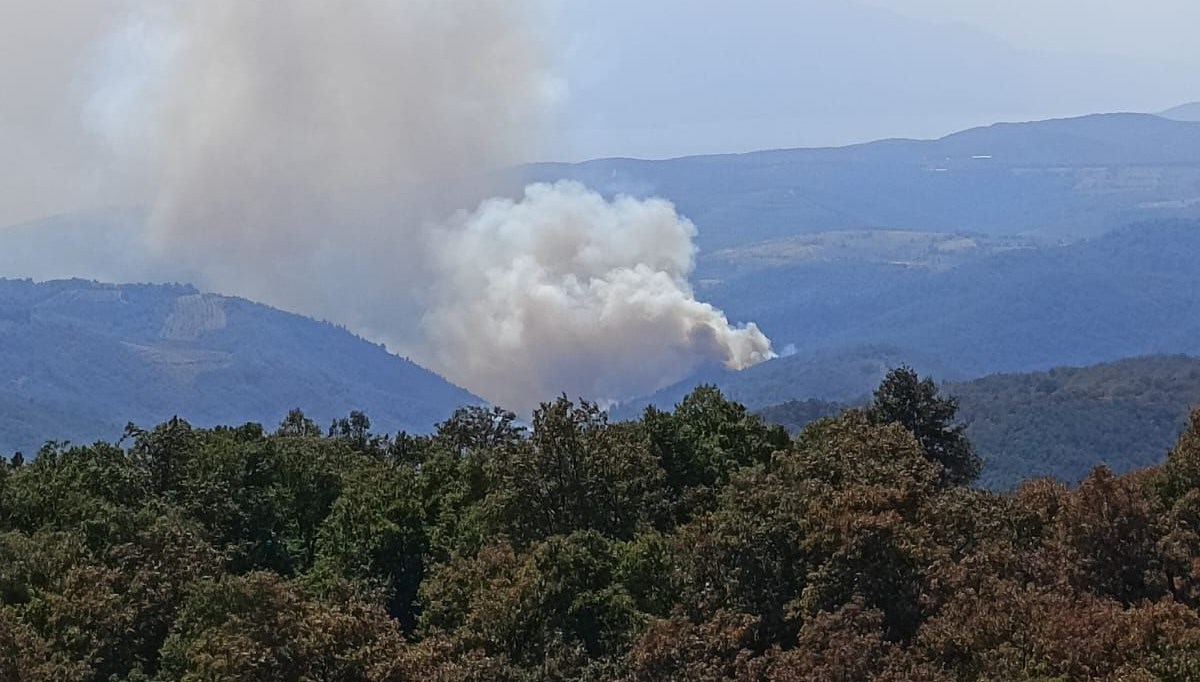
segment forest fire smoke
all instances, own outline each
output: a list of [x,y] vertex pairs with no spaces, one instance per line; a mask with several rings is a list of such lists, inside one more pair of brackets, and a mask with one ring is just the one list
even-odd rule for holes
[[568,389],[577,395],[623,400],[645,394],[681,378],[701,363],[716,360],[733,369],[742,369],[771,357],[770,341],[752,324],[736,329],[713,306],[696,300],[686,278],[693,266],[695,228],[666,201],[619,198],[612,203],[574,183],[528,186],[523,200],[494,199],[448,223],[436,251],[438,277],[424,327],[434,366],[483,394],[518,409],[530,409],[531,400]]
[[[733,327],[718,309],[696,300],[686,278],[693,267],[695,228],[663,200],[605,199],[576,184],[534,185],[519,200],[491,199],[498,171],[543,153],[536,132],[557,91],[539,29],[542,5],[532,0],[350,0],[333,4],[322,0],[211,0],[170,6],[114,0],[102,4],[112,21],[95,21],[96,3],[75,2],[88,24],[105,27],[95,39],[50,41],[62,51],[40,61],[61,70],[85,63],[73,46],[90,43],[98,55],[128,52],[131,41],[156,59],[154,69],[112,68],[94,80],[91,123],[64,135],[68,121],[31,129],[52,149],[55,135],[87,149],[88,159],[62,148],[54,154],[102,175],[120,167],[122,178],[141,178],[139,202],[149,207],[146,243],[156,273],[334,321],[410,356],[489,400],[523,411],[558,392],[604,400],[630,398],[679,380],[701,364],[718,362],[736,370],[772,356],[769,341],[754,325]],[[20,85],[38,82],[37,73],[15,73],[27,60],[8,59],[2,82]],[[0,26],[34,9],[33,0],[20,0],[0,11]],[[77,93],[59,95],[58,107],[83,106]],[[108,145],[103,162],[95,161],[97,144],[78,143],[99,137]],[[38,92],[43,107],[56,96]]]

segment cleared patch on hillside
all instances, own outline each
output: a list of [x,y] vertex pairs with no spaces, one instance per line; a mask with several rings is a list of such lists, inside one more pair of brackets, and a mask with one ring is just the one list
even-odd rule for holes
[[182,296],[175,300],[170,313],[164,323],[160,334],[161,338],[169,340],[191,341],[199,338],[206,333],[225,328],[228,322],[221,297],[212,295],[196,294]]
[[731,266],[740,270],[761,270],[798,264],[843,261],[889,264],[940,270],[950,269],[968,261],[1018,249],[1035,248],[1034,242],[1017,238],[1009,239],[950,233],[903,230],[835,230],[767,240],[715,252],[705,258],[708,265]]

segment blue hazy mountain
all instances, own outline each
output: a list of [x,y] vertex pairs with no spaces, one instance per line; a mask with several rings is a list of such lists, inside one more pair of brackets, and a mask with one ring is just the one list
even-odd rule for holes
[[[772,248],[775,240],[835,232],[920,232],[1052,243],[1091,237],[1137,222],[1174,218],[1200,218],[1200,123],[1173,120],[1146,114],[1103,114],[1070,119],[1000,124],[967,130],[935,140],[888,140],[837,148],[773,150],[733,155],[697,156],[666,160],[602,159],[575,164],[533,164],[522,168],[518,185],[504,188],[518,195],[525,181],[577,180],[608,195],[661,196],[670,200],[699,227],[699,279],[710,278],[723,261],[717,254],[731,250]],[[144,222],[138,210],[112,211],[58,217],[0,229],[0,276],[66,277],[81,276],[108,281],[139,281],[159,275],[147,262],[154,260],[144,247]]]
[[292,408],[299,407],[322,425],[355,409],[366,412],[378,430],[426,431],[460,405],[481,402],[477,398],[428,371],[338,327],[235,298],[203,294],[188,286],[108,285],[74,279],[39,283],[22,280],[0,280],[0,452],[35,449],[46,438],[85,441],[117,438],[128,421],[150,426],[176,415],[202,425],[258,421],[273,426]]
[[1200,122],[1200,101],[1196,102],[1191,102],[1174,107],[1158,114],[1161,117],[1177,121],[1196,122]]
[[905,362],[940,379],[970,378],[992,373],[1042,370],[1061,365],[1084,365],[1155,353],[1200,354],[1200,221],[1162,221],[1136,225],[1069,245],[1004,250],[943,269],[905,263],[820,261],[774,267],[707,284],[703,295],[724,308],[732,319],[754,319],[789,355],[737,373],[710,370],[652,396],[648,401],[668,405],[698,383],[714,383],[753,408],[792,399],[817,398],[843,400],[868,392],[889,367]]
[[609,194],[660,195],[675,202],[680,211],[698,224],[701,250],[709,252],[800,234],[840,230],[910,230],[1007,236],[1035,235],[1050,239],[1091,237],[1133,222],[1172,217],[1200,217],[1200,123],[1170,120],[1147,114],[1111,114],[1027,123],[1007,123],[972,129],[934,140],[888,140],[840,148],[783,150],[662,160],[603,159],[576,164],[537,164],[526,169],[527,180],[575,179]]

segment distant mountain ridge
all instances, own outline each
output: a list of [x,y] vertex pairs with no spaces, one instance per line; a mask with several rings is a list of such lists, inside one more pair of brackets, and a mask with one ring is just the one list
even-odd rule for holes
[[201,293],[190,286],[110,285],[80,280],[44,282],[0,279],[0,452],[35,449],[46,439],[90,440],[117,437],[128,421],[151,425],[177,415],[201,425],[258,421],[273,426],[292,408],[299,407],[323,425],[356,409],[366,413],[379,431],[426,431],[460,405],[482,402],[478,398],[426,370],[340,328],[241,299]]
[[[963,235],[1002,240],[1072,241],[1096,236],[1135,222],[1177,218],[1200,218],[1200,122],[1172,120],[1149,114],[1119,113],[977,127],[930,140],[892,139],[841,147],[784,149],[655,160],[612,158],[573,163],[533,163],[516,169],[515,177],[500,181],[501,189],[517,197],[526,183],[577,180],[606,195],[660,196],[671,201],[698,226],[698,278],[721,265],[720,251],[770,246],[771,241],[832,232],[883,231]],[[0,274],[44,279],[75,276],[106,280],[161,280],[163,273],[145,264],[154,256],[143,247],[144,214],[135,208],[56,217],[0,229]],[[48,248],[59,254],[54,263],[37,264]]]
[[1200,101],[1183,104],[1157,114],[1161,117],[1177,121],[1200,122]]
[[1133,222],[1174,217],[1200,217],[1200,123],[1170,120],[1155,115],[1124,113],[1021,123],[1003,123],[961,131],[935,140],[884,140],[845,147],[771,150],[743,154],[685,157],[666,160],[602,159],[573,164],[534,164],[526,168],[524,180],[575,179],[609,194],[658,195],[670,199],[699,226],[701,250],[709,252],[782,237],[835,230],[881,229],[1077,238],[1097,235]]

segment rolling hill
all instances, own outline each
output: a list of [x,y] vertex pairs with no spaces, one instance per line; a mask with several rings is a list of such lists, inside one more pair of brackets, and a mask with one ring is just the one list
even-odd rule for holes
[[1177,121],[1200,122],[1200,102],[1190,102],[1169,109],[1158,114],[1161,117]]
[[[967,434],[985,460],[982,483],[995,488],[1009,488],[1030,477],[1053,476],[1074,484],[1100,463],[1120,473],[1160,462],[1185,426],[1190,408],[1200,407],[1200,358],[1184,356],[1150,356],[1079,368],[1057,368],[1046,372],[993,375],[970,381],[944,383],[941,391],[957,397]],[[758,412],[766,419],[796,432],[810,421],[838,412],[845,404],[816,400],[796,400],[764,408]]]
[[47,438],[81,441],[117,438],[128,421],[151,426],[176,414],[200,425],[254,421],[275,425],[290,408],[299,407],[323,425],[354,410],[365,411],[378,430],[426,431],[460,405],[480,402],[474,396],[410,362],[334,326],[239,299],[203,294],[188,286],[109,285],[79,280],[46,281],[0,280],[0,452],[35,450]]
[[[731,395],[755,408],[790,399],[817,398],[843,400],[869,392],[889,365],[903,360],[942,379],[967,379],[994,373],[1038,371],[1064,365],[1087,365],[1147,354],[1200,354],[1200,272],[1194,257],[1200,250],[1200,221],[1166,221],[1132,226],[1096,238],[1061,246],[1004,250],[944,268],[869,260],[819,260],[759,269],[699,283],[702,297],[721,307],[734,320],[755,320],[786,356],[735,374],[709,370],[648,399],[669,403],[698,383],[717,383]],[[860,372],[865,363],[875,369]]]
[[936,359],[884,344],[831,349],[795,354],[772,360],[739,372],[731,372],[719,367],[711,367],[686,380],[659,391],[649,397],[615,406],[610,413],[617,418],[637,418],[648,404],[665,410],[676,404],[699,385],[708,384],[719,386],[725,396],[755,410],[792,401],[816,400],[838,404],[860,402],[873,390],[890,370],[901,365],[909,365],[926,375],[936,376],[940,379],[965,379],[970,377],[957,374]]

